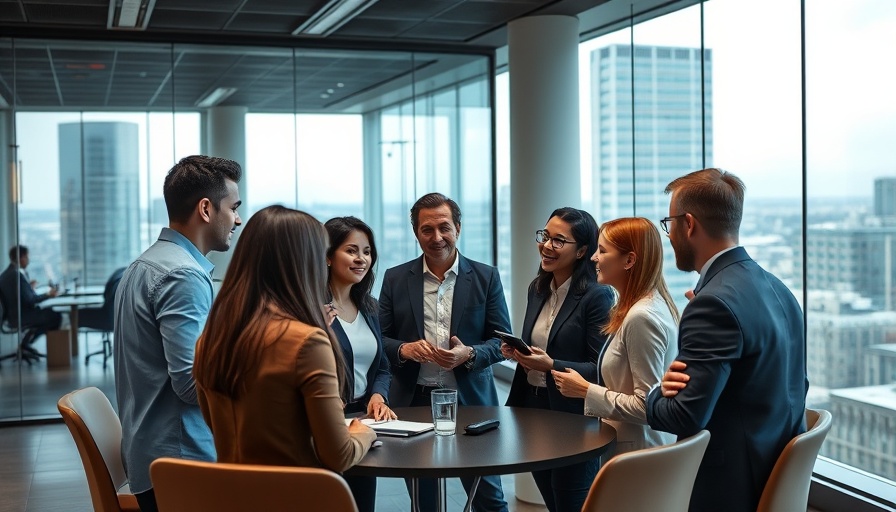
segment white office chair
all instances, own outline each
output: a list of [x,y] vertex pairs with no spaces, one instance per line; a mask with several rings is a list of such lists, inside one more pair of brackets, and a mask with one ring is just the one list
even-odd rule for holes
[[[710,438],[710,432],[703,430],[697,434],[672,444],[624,453],[616,456],[602,466],[593,483],[581,512],[625,511],[630,512],[687,512],[695,478]],[[645,492],[645,482],[649,482],[649,492]]]

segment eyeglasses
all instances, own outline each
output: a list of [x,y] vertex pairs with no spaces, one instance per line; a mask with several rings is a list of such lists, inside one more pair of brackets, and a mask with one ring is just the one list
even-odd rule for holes
[[678,215],[670,216],[664,218],[659,221],[662,228],[665,233],[668,234],[670,233],[669,228],[669,222],[673,219],[683,217],[688,214],[683,213]]
[[550,237],[545,230],[538,230],[535,234],[535,238],[536,242],[540,244],[544,244],[550,241],[551,243],[551,247],[555,250],[559,250],[563,248],[566,243],[576,243],[576,240],[570,240],[563,238],[554,237]]

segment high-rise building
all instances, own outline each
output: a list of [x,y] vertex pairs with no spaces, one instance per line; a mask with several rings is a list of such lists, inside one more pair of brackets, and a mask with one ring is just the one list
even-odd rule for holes
[[854,291],[872,300],[876,308],[893,311],[896,307],[896,226],[868,225],[857,225],[826,223],[809,226],[807,233],[807,250],[805,255],[808,268],[808,289],[813,290],[831,290],[835,289]]
[[874,215],[883,219],[889,223],[896,222],[896,176],[891,176],[874,179]]
[[896,338],[888,343],[870,346],[865,351],[865,356],[864,385],[869,385],[896,384]]
[[[705,48],[701,64],[701,49],[672,47],[612,45],[592,51],[591,57],[591,80],[593,196],[595,218],[600,222],[624,216],[640,216],[656,221],[668,215],[668,198],[662,192],[670,181],[686,173],[712,165],[712,67],[711,50]],[[671,246],[665,242],[664,269],[670,289],[682,309],[686,302],[682,293],[694,285],[697,275],[677,272]]]
[[81,284],[102,285],[116,268],[129,264],[140,252],[140,231],[138,126],[133,123],[117,122],[60,123],[59,130],[61,242],[62,248],[62,273],[68,280],[79,279]]
[[873,473],[888,479],[896,479],[896,445],[893,434],[896,429],[896,384],[882,385],[832,390],[830,396],[830,409],[835,420],[820,453],[838,461]]
[[[844,388],[860,386],[868,382],[869,377],[864,374],[869,368],[865,359],[870,346],[896,342],[896,312],[875,310],[871,305],[871,301],[853,292],[832,290],[809,290],[809,301],[807,339],[807,370],[810,383],[813,387],[830,388]],[[882,384],[887,382],[874,382]]]

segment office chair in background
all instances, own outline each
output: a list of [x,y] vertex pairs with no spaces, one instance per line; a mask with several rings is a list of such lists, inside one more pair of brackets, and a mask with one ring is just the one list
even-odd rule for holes
[[114,271],[107,281],[103,293],[104,301],[101,307],[84,309],[79,312],[78,327],[91,329],[102,333],[102,348],[85,356],[85,365],[89,364],[90,357],[103,355],[103,369],[107,368],[107,360],[112,355],[111,337],[114,326],[114,300],[117,289],[121,281],[125,266]]

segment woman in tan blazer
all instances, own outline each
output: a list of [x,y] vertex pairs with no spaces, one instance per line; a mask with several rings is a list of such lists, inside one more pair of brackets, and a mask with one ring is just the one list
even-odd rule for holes
[[194,369],[199,404],[206,421],[212,429],[219,462],[321,467],[340,472],[359,462],[377,436],[370,428],[355,420],[346,427],[343,412],[346,384],[343,356],[329,329],[323,305],[326,301],[326,232],[318,221],[306,213],[273,205],[256,213],[246,224],[196,350]]

